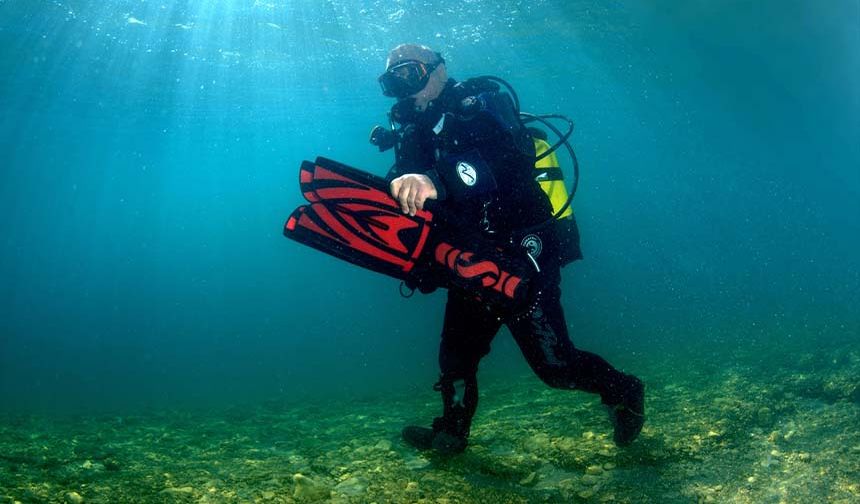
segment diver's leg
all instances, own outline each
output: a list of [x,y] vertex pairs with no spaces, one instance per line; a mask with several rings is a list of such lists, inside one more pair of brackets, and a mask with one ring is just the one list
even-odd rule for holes
[[543,286],[529,310],[507,321],[508,326],[532,369],[545,383],[554,388],[575,389],[599,394],[603,403],[610,407],[610,416],[615,428],[614,438],[618,445],[628,445],[638,436],[644,422],[644,384],[634,376],[620,372],[598,355],[577,349],[570,340],[560,300],[559,278],[550,278]]
[[434,419],[432,428],[409,426],[403,430],[403,437],[410,444],[419,449],[433,449],[444,454],[459,453],[465,449],[471,424],[478,402],[477,370],[480,359],[489,352],[491,342],[501,325],[500,317],[485,305],[458,291],[452,290],[449,294],[440,346],[439,360],[441,373],[439,382],[433,387],[442,394],[443,415]]

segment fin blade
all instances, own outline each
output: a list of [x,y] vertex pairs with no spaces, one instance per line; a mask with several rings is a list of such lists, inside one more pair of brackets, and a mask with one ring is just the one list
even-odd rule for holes
[[285,224],[285,236],[335,257],[371,270],[401,279],[414,267],[414,263],[426,242],[430,229],[423,220],[411,218],[391,212],[381,212],[378,207],[350,208],[325,202],[317,202],[297,208]]

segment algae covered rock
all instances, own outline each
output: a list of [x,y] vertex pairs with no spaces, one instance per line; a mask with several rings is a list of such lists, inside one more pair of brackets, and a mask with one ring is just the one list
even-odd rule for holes
[[591,475],[599,475],[603,474],[604,470],[602,466],[598,465],[591,465],[586,468],[586,474]]
[[193,487],[189,486],[185,486],[181,487],[167,487],[160,491],[161,496],[176,498],[184,496],[191,496],[195,493]]
[[523,443],[523,447],[526,451],[534,453],[544,453],[549,452],[552,448],[551,439],[545,432],[540,432],[525,439]]
[[293,498],[301,502],[314,502],[328,499],[331,495],[331,489],[326,485],[300,473],[293,475],[293,479],[295,486]]
[[349,496],[358,496],[364,493],[366,489],[366,483],[358,477],[351,477],[337,484],[334,489],[337,493]]
[[523,486],[534,486],[539,481],[539,477],[537,472],[533,471],[519,481],[519,484]]
[[69,491],[64,496],[64,502],[68,504],[81,504],[84,502],[84,498],[78,493],[74,491]]
[[392,449],[392,445],[391,441],[387,440],[380,440],[375,446],[376,450],[388,451]]

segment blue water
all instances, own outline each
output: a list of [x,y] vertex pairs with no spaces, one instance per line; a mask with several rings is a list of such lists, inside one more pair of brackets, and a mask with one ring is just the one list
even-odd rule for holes
[[[401,299],[395,282],[323,256],[281,237],[282,220],[301,202],[297,178],[299,162],[321,154],[382,174],[393,161],[366,142],[371,126],[385,123],[389,105],[376,84],[387,50],[401,42],[422,42],[443,53],[454,78],[495,73],[516,86],[525,111],[570,114],[578,125],[574,141],[583,171],[576,203],[586,260],[564,270],[564,301],[575,342],[629,368],[663,351],[690,348],[716,351],[750,342],[775,346],[798,340],[860,340],[860,28],[860,1],[738,1],[645,2],[509,1],[185,0],[0,0],[0,409],[9,411],[134,409],[292,398],[375,394],[412,388],[431,394],[444,295]],[[524,366],[513,345],[502,335],[486,368],[501,374]]]

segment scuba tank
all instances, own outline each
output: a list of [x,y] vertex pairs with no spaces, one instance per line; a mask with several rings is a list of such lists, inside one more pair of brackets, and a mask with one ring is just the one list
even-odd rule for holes
[[[572,216],[571,204],[579,184],[579,165],[575,153],[569,140],[574,130],[573,121],[563,114],[534,114],[521,111],[518,95],[511,85],[503,79],[493,76],[481,76],[469,80],[492,82],[504,87],[513,102],[515,113],[520,126],[526,129],[534,141],[535,152],[535,169],[540,171],[535,177],[544,192],[548,195],[553,208],[553,216],[544,222],[522,230],[525,233],[530,233],[546,227],[554,226],[560,221],[572,220],[567,218]],[[572,162],[572,180],[569,191],[565,185],[563,174],[555,152],[561,147],[565,148]],[[539,123],[553,133],[557,139],[553,144],[549,145],[547,133],[540,129],[528,125],[532,123]],[[567,130],[563,132],[551,122],[552,119],[567,122]]]
[[570,204],[565,207],[569,197],[568,189],[565,184],[563,171],[560,166],[556,152],[550,152],[545,156],[541,156],[552,148],[547,141],[547,134],[538,128],[528,128],[534,141],[536,155],[535,170],[535,179],[549,199],[556,219],[562,219],[574,215]]

